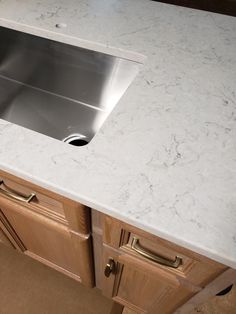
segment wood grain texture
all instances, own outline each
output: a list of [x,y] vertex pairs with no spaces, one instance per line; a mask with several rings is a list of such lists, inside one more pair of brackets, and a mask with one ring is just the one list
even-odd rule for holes
[[77,275],[49,261],[29,251],[25,251],[24,254],[38,261],[43,264],[48,266],[54,269],[79,282],[81,282],[81,280],[80,276]]
[[27,207],[30,207],[31,209],[39,212],[53,218],[57,219],[62,222],[65,222],[65,215],[63,207],[63,201],[65,198],[59,195],[48,190],[35,185],[30,182],[24,180],[9,174],[1,170],[0,171],[0,180],[3,180],[4,184],[0,187],[4,189],[5,187],[16,193],[21,195],[26,196],[32,193],[36,193],[36,197],[28,204],[23,204]]
[[116,263],[116,271],[108,277],[103,276],[103,290],[104,294],[112,298],[116,301],[126,306],[139,313],[170,313],[178,307],[189,298],[197,292],[195,291],[187,285],[183,285],[174,275],[171,275],[162,270],[152,267],[137,258],[131,257],[127,254],[120,254],[119,250],[105,245],[103,246],[104,264],[107,262],[108,258],[112,257]]
[[89,236],[80,236],[80,234],[75,233],[63,224],[32,211],[28,208],[3,197],[0,197],[0,207],[3,213],[6,217],[14,231],[20,239],[27,251],[27,254],[33,256],[37,256],[47,261],[51,266],[55,265],[60,268],[65,270],[64,273],[68,272],[80,277],[83,283],[89,287],[93,286],[93,272],[92,257],[91,240]]
[[103,273],[104,268],[103,255],[103,251],[102,249],[103,245],[103,241],[102,232],[103,234],[102,226],[103,214],[102,214],[97,211],[92,209],[91,212],[91,223],[92,233],[93,249],[94,263],[95,273],[95,277],[96,287],[102,290],[102,283],[104,274]]
[[[100,250],[104,252],[102,261],[97,262],[96,272],[100,270],[103,293],[135,313],[143,313],[154,314],[158,313],[167,314],[172,313],[179,308],[189,300],[194,298],[201,294],[204,287],[221,276],[229,268],[210,259],[143,231],[135,227],[103,214],[99,217],[95,216],[95,234],[102,236],[103,242],[98,241],[96,251]],[[149,260],[131,249],[131,242],[134,236],[139,239],[139,243],[143,249],[156,255],[172,260],[177,256],[182,257],[182,265],[176,269],[161,265]],[[116,272],[111,274],[107,279],[103,274],[103,269],[109,258],[113,258],[116,264]]]
[[0,205],[6,220],[5,227],[7,224],[10,231],[11,237],[16,237],[22,243],[22,251],[27,251],[27,254],[61,271],[83,282],[86,286],[91,287],[94,285],[94,276],[92,250],[92,246],[90,234],[90,209],[83,205],[21,179],[0,170],[0,179],[4,180],[5,187],[18,194],[23,195],[28,195],[33,192],[37,196],[29,203],[24,203],[12,200],[8,197],[0,196]]
[[87,207],[79,203],[69,200],[65,198],[64,200],[63,198],[63,206],[65,214],[66,220],[68,221],[69,227],[72,230],[81,234],[87,235],[89,234],[91,230],[90,223],[91,218],[90,217],[90,208]]
[[116,296],[120,299],[125,300],[141,309],[145,310],[149,313],[170,313],[192,295],[195,293],[185,286],[181,286],[176,277],[163,272],[154,272],[149,269],[148,265],[142,265],[137,259],[135,262],[131,259],[127,258],[123,258],[122,261],[123,269],[118,291]]
[[232,284],[236,283],[236,270],[231,269],[227,269],[225,272],[220,275],[197,294],[194,296],[183,305],[175,311],[175,314],[187,314],[194,310],[196,306],[197,306],[205,302],[211,297],[215,296],[218,293]]
[[124,309],[123,305],[120,304],[116,302],[113,302],[111,310],[109,314],[121,314],[123,313],[123,309]]
[[139,257],[137,253],[131,250],[131,241],[134,236],[138,238],[140,243],[143,248],[159,256],[172,260],[177,256],[181,257],[183,262],[178,269],[167,267],[150,261],[145,258],[141,258],[151,265],[155,265],[156,267],[164,269],[168,272],[182,277],[188,279],[188,281],[195,285],[204,287],[207,283],[211,281],[227,269],[227,267],[210,259],[170,242],[148,233],[135,227],[108,216],[103,216],[103,241],[111,247],[118,248],[125,253],[129,253],[134,256]]
[[115,248],[119,248],[120,246],[120,242],[122,231],[122,227],[124,227],[124,224],[120,221],[109,216],[103,214],[102,219],[103,238],[103,242]]
[[[101,266],[102,268],[100,269],[101,275],[101,282],[103,295],[107,297],[112,298],[116,295],[116,290],[122,270],[119,266],[118,263],[118,257],[119,255],[117,251],[109,247],[109,246],[104,245],[101,247],[102,253],[102,257]],[[107,277],[104,274],[104,270],[107,263],[110,258],[111,258],[115,261],[115,266],[114,273]]]
[[24,206],[30,208],[31,210],[36,212],[61,223],[68,225],[69,223],[69,228],[74,231],[83,234],[89,234],[91,230],[90,225],[90,209],[83,205],[55,193],[24,180],[9,174],[0,170],[0,180],[4,181],[3,189],[5,186],[12,191],[18,194],[26,196],[32,193],[36,193],[36,197],[29,203],[24,204]]
[[127,307],[125,307],[122,314],[140,314],[138,312],[131,309]]
[[103,247],[102,237],[101,235],[96,233],[92,233],[93,249],[94,262],[95,272],[95,277],[96,287],[100,289],[102,289],[103,272],[104,266],[103,262],[103,258],[102,245]]
[[91,236],[82,238],[80,235],[70,231],[72,243],[72,249],[74,253],[75,257],[75,262],[79,269],[79,275],[83,284],[88,287],[94,287],[95,280],[94,275],[94,265],[93,261],[92,244],[92,240]]
[[1,228],[0,226],[0,244],[2,244],[8,247],[14,248],[14,247],[13,245],[4,232]]
[[10,242],[11,242],[12,246],[20,252],[24,252],[26,249],[22,242],[17,235],[7,219],[1,210],[1,207],[0,210],[0,227]]

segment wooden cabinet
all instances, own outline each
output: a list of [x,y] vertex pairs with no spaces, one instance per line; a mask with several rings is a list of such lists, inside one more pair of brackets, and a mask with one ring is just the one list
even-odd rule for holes
[[134,310],[139,313],[148,313],[152,314],[159,313],[171,313],[199,290],[192,286],[180,281],[174,276],[157,267],[152,267],[148,264],[127,254],[120,255],[104,245],[103,250],[104,265],[106,265],[107,261],[112,257],[115,263],[115,271],[108,278],[104,277],[103,284],[103,291],[107,296],[111,296],[114,300]]
[[[138,313],[161,313],[163,314],[172,313],[189,299],[200,291],[210,282],[226,270],[225,266],[208,259],[195,253],[180,247],[113,218],[93,211],[92,222],[94,238],[95,264],[96,280],[97,284],[106,296],[112,297],[114,301],[118,302]],[[104,274],[104,267],[113,266],[106,272],[107,278]]]
[[7,220],[0,208],[0,243],[1,243],[9,247],[16,249],[21,252],[24,250],[24,247],[22,243],[18,237],[15,233],[14,230]]
[[2,244],[9,247],[14,247],[9,239],[3,230],[0,228],[0,244]]
[[[1,184],[0,199],[0,218],[2,226],[7,230],[10,235],[12,246],[16,247],[25,254],[32,257],[49,266],[77,280],[90,287],[93,286],[93,267],[90,230],[89,229],[90,210],[86,207],[51,193],[49,196],[47,191],[40,190],[38,200],[38,188],[32,185],[32,190],[36,196],[29,202],[25,202],[26,194],[19,190],[17,182],[13,181],[1,174],[1,177],[4,183]],[[19,188],[23,190],[30,189],[29,185],[24,182]],[[46,201],[51,205],[47,210]],[[55,204],[60,204],[59,208],[55,207]]]
[[166,314],[174,313],[178,308],[178,313],[184,313],[201,299],[216,293],[218,288],[222,290],[236,280],[236,271],[232,275],[227,267],[198,254],[136,228],[128,224],[93,210],[91,218],[91,210],[85,206],[11,175],[0,170],[0,242],[21,252],[81,282],[88,287],[94,287],[94,268],[96,286],[107,296],[114,300],[113,313],[122,313],[123,305],[129,313]]

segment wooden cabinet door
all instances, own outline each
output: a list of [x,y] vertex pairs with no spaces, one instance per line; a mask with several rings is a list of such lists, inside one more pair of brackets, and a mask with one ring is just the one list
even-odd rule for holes
[[120,254],[107,246],[104,246],[103,251],[104,260],[103,264],[105,265],[110,258],[113,258],[115,262],[115,271],[112,272],[108,278],[104,276],[103,283],[103,290],[104,294],[111,297],[116,301],[134,310],[139,313],[144,313],[155,314],[159,313],[163,314],[172,313],[181,305],[186,302],[189,298],[197,292],[197,289],[190,284],[173,275],[168,273],[161,269],[150,265],[128,254]]
[[5,218],[23,244],[23,249],[24,253],[70,276],[79,281],[81,281],[88,286],[93,286],[93,272],[91,254],[90,237],[85,235],[83,236],[69,229],[67,225],[53,220],[40,214],[36,213],[16,202],[14,202],[4,197],[0,197],[0,209]]
[[16,249],[21,252],[22,252],[25,250],[24,246],[20,240],[15,233],[13,229],[4,215],[0,209],[0,243],[1,243],[9,247]]
[[2,244],[6,246],[14,248],[13,244],[11,242],[6,235],[2,229],[0,227],[0,244]]

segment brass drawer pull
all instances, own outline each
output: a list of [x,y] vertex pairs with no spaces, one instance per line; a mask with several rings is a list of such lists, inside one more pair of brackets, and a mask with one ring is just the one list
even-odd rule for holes
[[139,239],[135,237],[132,240],[131,246],[132,250],[152,261],[157,263],[163,265],[174,268],[178,268],[182,263],[182,259],[180,257],[176,256],[174,261],[158,256],[148,251],[145,251],[139,244]]
[[4,185],[5,187],[5,190],[1,188],[0,189],[0,194],[1,194],[10,198],[14,200],[20,201],[23,202],[28,203],[37,195],[33,193],[32,193],[28,196],[24,197],[26,196],[19,195],[15,193],[8,189],[7,188],[4,184],[4,182],[2,181],[0,181],[0,185]]

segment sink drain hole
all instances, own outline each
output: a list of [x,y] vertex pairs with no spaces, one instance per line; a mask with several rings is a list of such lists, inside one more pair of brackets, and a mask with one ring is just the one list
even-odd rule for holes
[[79,134],[74,134],[70,135],[64,139],[63,138],[63,142],[67,143],[74,146],[83,146],[87,144],[88,144],[89,141],[87,140],[86,136]]

